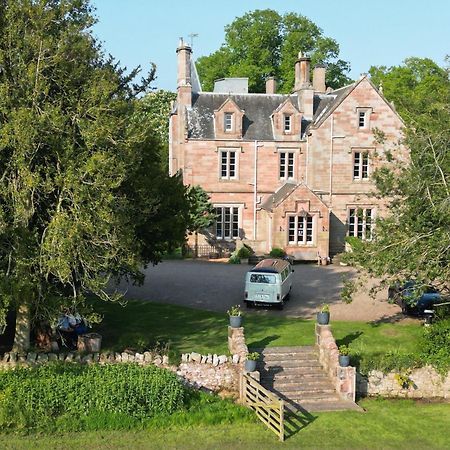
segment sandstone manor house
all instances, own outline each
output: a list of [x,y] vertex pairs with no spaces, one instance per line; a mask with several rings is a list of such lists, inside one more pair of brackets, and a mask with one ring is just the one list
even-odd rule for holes
[[[171,115],[169,165],[171,175],[181,171],[185,185],[201,185],[209,195],[217,214],[216,223],[202,234],[203,243],[229,249],[247,243],[257,252],[265,253],[276,247],[281,248],[297,260],[326,260],[344,249],[346,235],[371,240],[376,216],[383,214],[384,202],[370,194],[374,187],[372,175],[385,151],[399,152],[402,122],[392,106],[366,75],[344,88],[333,90],[325,86],[326,67],[316,66],[310,79],[310,59],[300,54],[295,66],[295,87],[290,95],[276,94],[276,82],[272,77],[266,80],[266,93],[249,93],[247,78],[217,79],[213,92],[203,92],[191,57],[192,49],[181,39],[177,51],[177,100]],[[385,138],[382,144],[375,142],[374,130],[381,130]]]

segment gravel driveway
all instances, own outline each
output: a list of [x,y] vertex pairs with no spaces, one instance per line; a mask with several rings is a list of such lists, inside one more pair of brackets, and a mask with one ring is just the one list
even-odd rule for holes
[[[119,290],[126,292],[126,297],[164,303],[168,303],[225,313],[232,305],[239,304],[243,306],[244,278],[246,272],[252,268],[248,265],[237,265],[215,262],[186,260],[182,261],[175,260],[162,262],[156,266],[149,267],[145,272],[146,277],[144,285],[139,287],[124,283],[119,286]],[[274,309],[257,308],[248,310],[248,314],[272,314],[293,317],[312,318],[321,303],[330,303],[332,320],[361,320],[366,321],[397,320],[401,317],[400,308],[385,301],[387,293],[382,291],[375,300],[368,296],[369,285],[362,292],[358,292],[350,305],[344,304],[339,297],[343,277],[354,277],[354,270],[340,266],[319,266],[312,264],[295,264],[294,269],[291,298],[282,311]]]

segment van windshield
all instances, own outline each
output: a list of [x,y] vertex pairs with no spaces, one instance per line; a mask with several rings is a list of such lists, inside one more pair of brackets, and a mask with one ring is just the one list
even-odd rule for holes
[[250,278],[250,282],[252,283],[256,283],[275,284],[276,280],[275,275],[265,274],[251,274]]

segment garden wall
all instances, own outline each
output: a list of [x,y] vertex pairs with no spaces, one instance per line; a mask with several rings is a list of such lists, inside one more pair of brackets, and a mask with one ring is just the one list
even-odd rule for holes
[[239,393],[239,377],[242,372],[248,349],[245,343],[244,328],[228,328],[228,345],[232,356],[212,354],[204,355],[194,352],[181,354],[181,362],[178,366],[170,365],[168,356],[147,352],[141,353],[128,351],[116,352],[81,353],[77,352],[59,353],[42,353],[30,352],[23,354],[12,352],[6,353],[0,363],[0,369],[11,369],[17,366],[31,366],[46,363],[50,361],[73,362],[84,364],[103,364],[136,363],[142,365],[153,364],[174,371],[187,384],[197,388],[205,388],[216,392],[224,390]]
[[441,376],[433,367],[427,366],[426,367],[415,369],[406,375],[404,387],[400,385],[402,380],[399,380],[398,373],[391,372],[386,374],[380,371],[371,371],[366,378],[360,374],[357,375],[357,391],[359,395],[364,396],[400,397],[405,398],[439,398],[450,399],[450,371],[445,377]]

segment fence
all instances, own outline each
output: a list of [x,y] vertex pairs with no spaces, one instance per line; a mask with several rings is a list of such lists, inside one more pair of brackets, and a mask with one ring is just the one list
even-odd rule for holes
[[278,436],[280,441],[284,441],[285,434],[284,431],[284,402],[271,392],[267,390],[257,381],[245,373],[241,375],[240,392],[240,396],[241,400],[245,405],[254,410],[259,419],[272,431]]
[[206,244],[202,244],[197,246],[197,255],[195,255],[195,245],[185,245],[183,250],[185,255],[193,257],[195,256],[202,257],[207,257],[211,258],[215,257],[219,258],[222,257],[225,252],[223,248],[217,246]]

